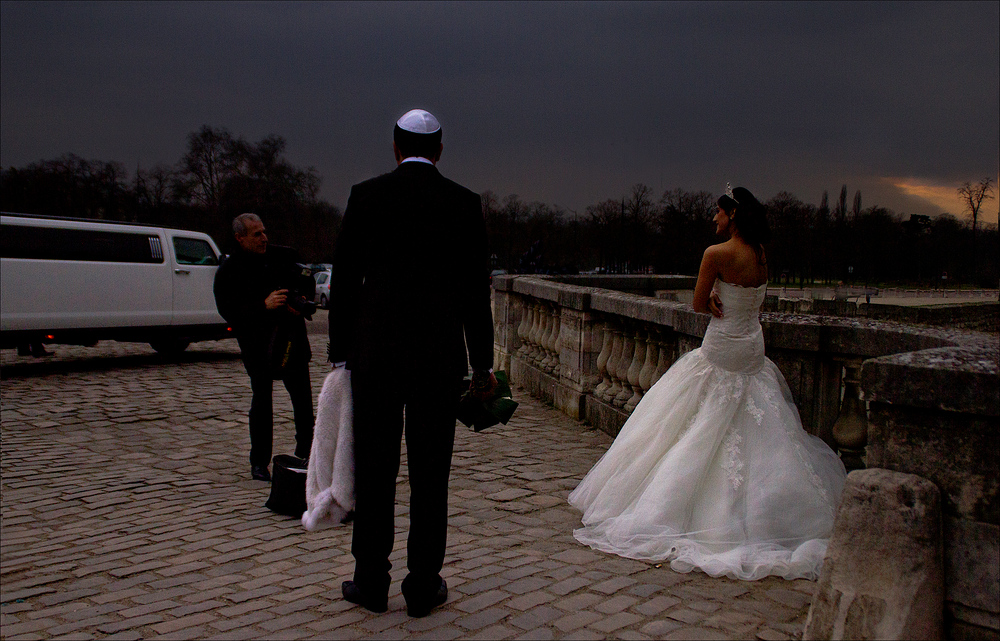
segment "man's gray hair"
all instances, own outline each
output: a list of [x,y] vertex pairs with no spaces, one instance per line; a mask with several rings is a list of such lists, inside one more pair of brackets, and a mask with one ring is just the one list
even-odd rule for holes
[[233,220],[232,227],[234,235],[241,236],[246,234],[248,224],[252,222],[262,223],[260,217],[253,213],[242,213]]

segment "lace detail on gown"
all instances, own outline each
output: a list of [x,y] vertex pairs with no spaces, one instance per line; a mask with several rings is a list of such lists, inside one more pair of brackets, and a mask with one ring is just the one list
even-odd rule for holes
[[682,356],[644,396],[609,449],[570,496],[570,502],[583,512],[583,527],[573,533],[579,541],[597,549],[635,559],[670,562],[673,569],[684,572],[699,569],[711,575],[747,579],[776,575],[788,578],[817,578],[821,566],[846,472],[838,457],[825,443],[804,431],[788,387],[775,364],[766,358],[758,313],[766,288],[745,288],[719,282],[717,286],[723,304],[724,318],[711,320],[701,347]]
[[743,476],[740,473],[744,466],[740,458],[741,454],[739,445],[742,441],[742,437],[735,431],[731,431],[725,442],[724,447],[727,457],[723,463],[723,467],[734,490],[738,489],[743,480]]
[[748,397],[746,403],[745,407],[747,411],[756,421],[757,425],[761,425],[763,420],[764,412],[762,409],[760,409],[755,405],[752,397]]

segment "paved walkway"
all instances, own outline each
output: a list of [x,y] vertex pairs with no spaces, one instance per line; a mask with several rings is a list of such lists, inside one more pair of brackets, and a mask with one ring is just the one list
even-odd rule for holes
[[[4,639],[53,638],[532,638],[739,638],[778,639],[799,637],[815,583],[771,578],[751,583],[673,572],[669,568],[603,554],[580,545],[571,537],[580,515],[566,503],[566,496],[609,445],[610,439],[525,396],[512,422],[477,435],[459,426],[451,488],[451,519],[445,573],[451,591],[447,604],[425,619],[408,619],[398,586],[403,574],[408,490],[404,480],[399,487],[397,550],[388,613],[378,616],[340,599],[340,582],[351,577],[350,526],[314,533],[263,508],[270,486],[249,479],[246,419],[250,390],[234,341],[195,344],[179,360],[163,361],[146,346],[104,342],[94,348],[54,347],[57,355],[36,360],[2,351],[2,547],[0,551],[0,634]],[[276,453],[292,452],[291,406],[279,384],[276,390]],[[325,369],[313,363],[314,391],[318,391]],[[325,353],[325,338],[313,335],[314,353]]]

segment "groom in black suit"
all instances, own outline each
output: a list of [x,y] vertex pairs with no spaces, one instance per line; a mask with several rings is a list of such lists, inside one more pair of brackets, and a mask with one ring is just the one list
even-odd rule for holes
[[351,371],[354,412],[356,503],[352,550],[356,563],[354,580],[343,583],[344,598],[376,612],[386,611],[391,567],[388,558],[393,548],[395,493],[404,423],[411,494],[406,576],[401,587],[410,616],[424,616],[447,599],[447,586],[440,575],[446,548],[449,477],[460,383],[472,365],[474,390],[486,398],[496,383],[492,373],[493,328],[490,301],[487,235],[479,195],[443,177],[435,167],[442,150],[440,125],[432,114],[416,108],[400,118],[395,127],[393,147],[398,167],[393,171],[353,186],[335,251],[330,306],[330,361]]

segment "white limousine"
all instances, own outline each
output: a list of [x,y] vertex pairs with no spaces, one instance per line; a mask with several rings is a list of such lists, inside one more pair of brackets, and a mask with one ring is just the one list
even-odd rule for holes
[[149,343],[159,352],[180,352],[193,341],[225,339],[234,335],[217,310],[213,293],[214,278],[222,257],[212,238],[203,233],[140,225],[4,213],[0,215],[0,347],[6,348],[35,343],[92,345],[101,339]]

